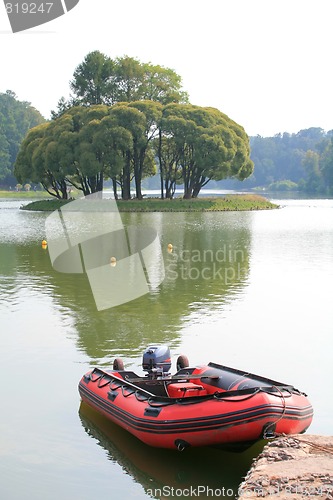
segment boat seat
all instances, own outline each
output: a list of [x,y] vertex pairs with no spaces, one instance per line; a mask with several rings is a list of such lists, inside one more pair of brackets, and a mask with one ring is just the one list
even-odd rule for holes
[[180,381],[180,382],[171,383],[167,387],[169,397],[174,398],[180,398],[196,396],[201,396],[207,394],[207,392],[202,385],[196,384],[189,382],[185,382]]

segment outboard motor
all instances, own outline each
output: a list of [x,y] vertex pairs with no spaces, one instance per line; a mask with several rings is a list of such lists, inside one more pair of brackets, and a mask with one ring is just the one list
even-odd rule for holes
[[168,346],[164,345],[157,346],[150,346],[144,351],[142,364],[143,370],[148,372],[148,376],[153,378],[158,377],[162,377],[168,375],[171,367],[171,361],[170,350]]

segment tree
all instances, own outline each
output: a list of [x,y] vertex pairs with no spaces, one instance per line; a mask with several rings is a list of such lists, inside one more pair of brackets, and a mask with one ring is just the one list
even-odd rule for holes
[[114,87],[113,82],[113,77],[114,63],[110,58],[98,51],[93,51],[87,55],[82,63],[74,71],[73,79],[70,83],[70,87],[74,94],[75,95],[74,104],[98,105],[99,104],[114,104],[113,91]]
[[319,162],[320,166],[320,170],[322,174],[324,182],[325,189],[329,194],[333,194],[333,137],[331,137],[326,146],[320,158]]
[[17,179],[20,183],[25,184],[28,180],[37,183],[41,183],[46,191],[53,196],[58,198],[67,199],[67,187],[64,175],[58,162],[59,157],[57,149],[57,144],[49,133],[50,123],[44,123],[30,130],[21,145],[15,164],[14,172]]
[[152,144],[155,155],[158,160],[160,172],[161,192],[161,199],[165,197],[169,199],[173,198],[176,188],[176,184],[180,182],[182,177],[181,175],[180,162],[180,152],[178,148],[174,136],[167,136],[162,134],[162,130],[160,128],[158,138],[155,139]]
[[144,140],[145,120],[144,114],[138,110],[125,104],[121,104],[110,108],[110,112],[109,114],[113,121],[111,122],[112,126],[121,127],[129,132],[132,140],[130,145],[125,145],[125,149],[123,151],[123,155],[124,161],[122,171],[120,178],[120,182],[122,190],[122,199],[130,199],[131,196],[130,187],[132,176],[134,162],[138,151],[141,145]]
[[15,180],[13,174],[14,165],[20,145],[26,134],[29,129],[45,121],[41,114],[27,102],[18,100],[14,92],[7,90],[6,93],[0,93],[0,180],[6,185],[15,184]]
[[171,149],[174,160],[170,164],[170,159],[163,158],[163,151],[169,154],[171,150],[161,143],[159,147],[160,155],[160,167],[168,164],[174,171],[176,177],[180,170],[184,187],[184,198],[197,197],[201,189],[212,179],[219,180],[229,177],[235,177],[241,180],[252,174],[253,164],[249,157],[250,149],[247,135],[242,127],[214,108],[203,108],[192,105],[177,105],[173,104],[164,107],[161,123],[162,134],[159,140],[172,141]]
[[[54,121],[50,123],[49,133],[50,137],[57,143],[57,150],[58,156],[57,161],[65,181],[81,191],[86,195],[97,192],[102,191],[103,185],[104,177],[109,175],[108,171],[110,160],[109,156],[110,144],[110,138],[105,133],[106,126],[104,120],[108,115],[108,107],[100,105],[87,108],[79,106],[74,107]],[[58,168],[55,163],[54,168]]]
[[63,115],[41,127],[37,127],[31,130],[22,145],[15,167],[16,177],[24,182],[31,180],[35,182],[41,182],[43,186],[50,194],[59,198],[68,198],[68,186],[71,185],[82,191],[84,195],[102,191],[104,178],[114,178],[119,175],[125,163],[124,153],[130,150],[132,146],[132,133],[120,125],[109,113],[112,108],[101,105],[88,108],[79,106],[72,108]]
[[165,104],[173,102],[188,102],[188,94],[182,90],[181,77],[171,69],[149,63],[143,63],[136,59],[128,56],[120,57],[113,60],[99,51],[93,51],[88,54],[82,63],[78,65],[73,74],[73,78],[70,82],[70,88],[73,93],[67,101],[63,96],[58,103],[58,109],[52,112],[52,119],[57,118],[74,106],[79,105],[87,106],[99,104],[112,105],[116,103],[150,100]]
[[6,137],[4,132],[0,129],[0,181],[9,177],[11,173],[11,165],[10,148],[9,143]]
[[157,65],[153,65],[149,63],[145,63],[143,66],[144,73],[143,80],[143,88],[142,99],[150,100],[159,102],[164,105],[172,103],[188,103],[189,99],[188,93],[182,90],[182,79],[174,70]]
[[117,122],[112,116],[108,115],[103,118],[95,132],[93,141],[96,157],[103,161],[104,177],[112,179],[115,199],[118,199],[117,190],[117,184],[120,184],[123,192],[123,186],[121,181],[123,172],[125,165],[126,152],[132,149],[133,145],[133,138],[130,131],[119,125]]
[[136,193],[136,198],[142,199],[142,193],[141,188],[142,180],[146,167],[154,173],[157,172],[153,166],[155,160],[148,154],[151,150],[152,142],[157,136],[159,132],[159,126],[162,115],[162,105],[156,102],[145,100],[147,101],[139,101],[130,103],[128,106],[137,110],[144,116],[144,128],[142,136],[133,142],[133,165]]
[[142,199],[142,177],[156,173],[156,156],[159,161],[162,185],[165,181],[166,196],[172,198],[177,181],[183,180],[185,198],[196,197],[210,179],[222,179],[228,177],[243,179],[251,174],[253,165],[249,157],[248,138],[243,129],[218,110],[185,104],[171,104],[164,106],[157,102],[146,100],[113,105],[77,106],[72,108],[51,122],[31,130],[22,146],[16,166],[17,178],[24,183],[37,180],[54,196],[66,198],[68,185],[74,186],[86,195],[102,191],[104,179],[112,179],[115,196],[117,184],[121,186],[123,200],[131,198],[131,181],[134,177],[137,198]]
[[313,193],[318,193],[322,191],[323,187],[323,178],[322,173],[319,166],[320,155],[318,153],[311,150],[308,150],[302,162],[304,168],[306,173],[306,178],[304,188],[307,191]]
[[286,132],[281,134],[277,134],[273,137],[264,137],[258,136],[250,138],[251,152],[251,158],[255,165],[254,174],[246,183],[247,186],[267,186],[275,182],[289,180],[298,184],[306,189],[309,172],[305,165],[309,166],[308,160],[306,159],[307,151],[312,151],[321,155],[327,144],[329,133],[325,133],[323,129],[315,127],[307,129],[301,130],[295,134],[290,134]]
[[114,87],[114,99],[113,103],[118,102],[127,102],[136,101],[143,98],[144,69],[143,65],[136,59],[126,56],[121,58],[117,58],[114,63],[114,73],[113,77]]

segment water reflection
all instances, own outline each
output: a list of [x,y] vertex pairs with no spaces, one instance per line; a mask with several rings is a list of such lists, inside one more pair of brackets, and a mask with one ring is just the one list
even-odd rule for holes
[[[332,375],[331,351],[332,329],[331,285],[333,278],[333,246],[332,201],[289,203],[286,209],[266,212],[197,214],[124,214],[124,224],[157,227],[162,244],[167,277],[154,292],[130,303],[101,312],[96,310],[88,281],[84,275],[65,275],[52,270],[48,252],[41,248],[46,214],[18,211],[21,201],[0,203],[0,314],[1,320],[0,351],[2,366],[8,380],[3,386],[4,402],[0,417],[2,433],[0,469],[0,498],[68,499],[77,498],[89,500],[95,496],[102,499],[147,497],[150,485],[202,483],[219,487],[236,484],[248,466],[250,459],[213,450],[191,450],[185,455],[147,448],[125,432],[97,415],[80,411],[91,440],[83,430],[77,416],[79,401],[77,382],[90,365],[107,365],[115,355],[123,356],[127,369],[134,369],[146,344],[157,341],[170,344],[174,359],[181,348],[193,364],[212,360],[290,382],[308,393],[315,409],[315,418],[309,432],[330,434],[332,429],[332,401],[327,396]],[[209,277],[212,267],[211,252],[216,257],[215,262],[225,270]],[[168,243],[172,243],[172,252],[168,252]]]
[[[236,453],[219,450],[212,448],[189,449],[183,453],[173,450],[165,450],[149,447],[83,403],[81,403],[79,413],[82,424],[87,434],[97,442],[107,453],[108,459],[117,462],[122,468],[124,473],[132,476],[135,481],[141,484],[148,495],[154,498],[161,498],[160,491],[167,493],[172,488],[179,490],[196,489],[202,486],[226,493],[220,497],[234,497],[237,493],[238,487],[249,468],[253,458],[260,453],[264,445],[264,441],[257,443],[245,452]],[[200,498],[213,497],[203,492]]]
[[24,282],[32,290],[37,287],[60,307],[63,315],[71,316],[78,333],[78,347],[89,356],[93,364],[108,364],[111,358],[119,355],[131,358],[139,356],[146,345],[152,342],[167,343],[174,347],[179,343],[181,327],[190,317],[195,322],[195,316],[209,315],[237,295],[246,284],[249,271],[250,232],[246,213],[236,217],[232,214],[123,214],[125,224],[140,227],[153,227],[159,234],[162,245],[166,276],[164,281],[152,292],[133,301],[102,311],[97,311],[86,274],[65,274],[54,271],[51,265],[47,250],[42,248],[39,240],[23,244],[2,244],[0,248],[2,267],[1,275],[13,276],[13,287],[6,285],[7,292],[18,283]]

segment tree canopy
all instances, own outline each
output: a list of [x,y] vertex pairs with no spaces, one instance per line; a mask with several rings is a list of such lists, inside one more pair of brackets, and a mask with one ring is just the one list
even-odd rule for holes
[[183,104],[163,104],[153,101],[139,101],[118,103],[112,106],[96,105],[87,107],[75,106],[52,121],[31,130],[22,144],[15,166],[15,173],[20,182],[39,181],[52,194],[58,197],[67,198],[67,187],[71,185],[83,191],[85,195],[102,190],[104,179],[112,179],[116,197],[118,185],[121,189],[122,198],[127,199],[131,197],[131,181],[134,177],[136,198],[142,198],[141,186],[143,177],[156,174],[158,166],[161,176],[162,196],[173,197],[173,187],[177,181],[184,184],[184,198],[196,197],[204,185],[211,179],[219,180],[229,177],[244,179],[253,172],[253,164],[249,157],[249,140],[243,128],[216,109]]
[[9,185],[16,183],[13,173],[14,165],[20,145],[28,130],[45,121],[41,114],[27,102],[18,100],[14,92],[8,90],[4,93],[0,93],[0,184]]
[[253,172],[253,163],[250,159],[249,139],[243,128],[217,109],[195,106],[188,103],[188,94],[182,90],[181,77],[169,68],[142,62],[128,56],[112,59],[98,51],[89,53],[75,70],[70,85],[72,94],[67,101],[63,97],[59,102],[57,111],[53,113],[53,120],[44,127],[38,127],[29,132],[23,143],[16,161],[15,173],[20,182],[38,181],[54,196],[66,198],[70,186],[80,189],[86,195],[103,190],[104,179],[111,179],[116,198],[120,187],[122,199],[131,198],[131,183],[134,179],[135,198],[142,199],[142,179],[160,172],[161,197],[172,197],[177,183],[184,185],[184,198],[197,197],[202,187],[212,179],[218,180],[229,178],[245,179]]
[[182,81],[180,76],[172,69],[149,63],[143,63],[134,58],[127,56],[112,59],[99,51],[93,51],[88,54],[75,70],[70,85],[72,93],[67,101],[63,96],[59,101],[57,111],[52,112],[53,119],[75,105],[96,105],[100,104],[111,105],[120,102],[131,102],[141,100],[150,100],[166,104],[173,102],[188,102],[188,94],[182,90]]
[[172,69],[143,62],[128,56],[113,59],[98,51],[93,51],[76,67],[70,85],[71,97],[59,99],[58,110],[52,112],[52,123],[39,127],[45,121],[41,114],[27,102],[20,102],[12,91],[0,94],[0,184],[8,186],[16,182],[13,171],[16,160],[15,172],[21,183],[39,182],[55,196],[66,197],[71,185],[87,194],[100,190],[105,179],[111,179],[115,195],[120,191],[123,199],[131,197],[131,187],[133,181],[137,198],[142,198],[142,181],[146,178],[145,185],[156,188],[158,180],[148,180],[158,172],[162,197],[172,198],[177,186],[183,185],[185,198],[196,197],[202,188],[210,182],[210,186],[239,189],[239,180],[244,181],[241,188],[298,189],[313,193],[333,194],[333,130],[326,132],[317,126],[302,130],[294,134],[284,132],[271,137],[247,137],[243,128],[217,109],[190,105],[188,95],[183,89],[181,77]]
[[249,157],[250,152],[248,138],[243,128],[220,111],[214,108],[205,108],[187,104],[179,105],[171,104],[164,107],[160,128],[161,132],[158,141],[155,141],[155,151],[158,156],[161,175],[164,181],[165,192],[167,197],[171,196],[175,189],[176,184],[182,183],[184,187],[184,197],[189,198],[197,196],[202,188],[212,179],[217,180],[233,177],[243,179],[249,176],[253,170],[253,164]]

